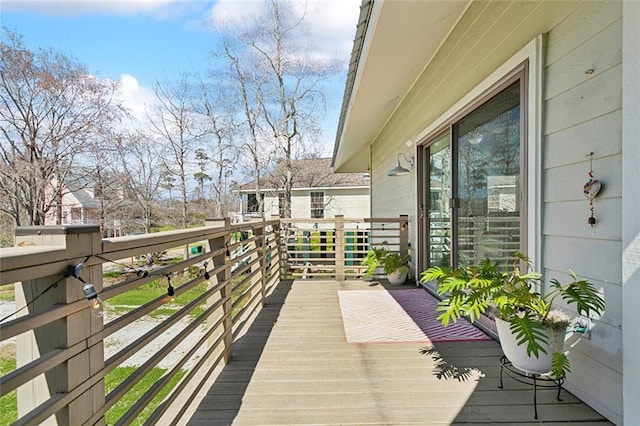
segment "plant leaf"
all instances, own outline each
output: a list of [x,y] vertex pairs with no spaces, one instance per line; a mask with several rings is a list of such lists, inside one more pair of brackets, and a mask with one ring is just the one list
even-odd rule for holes
[[515,335],[518,345],[526,344],[527,355],[532,356],[539,357],[540,352],[547,354],[545,349],[542,345],[548,343],[548,338],[546,334],[546,327],[541,324],[532,318],[528,312],[521,316],[517,315],[510,319],[510,329]]
[[556,380],[567,376],[565,375],[570,372],[569,359],[565,353],[558,352],[554,352],[552,356],[551,373],[553,378]]
[[[574,281],[567,284],[561,293],[563,298],[568,304],[573,303],[576,305],[576,309],[579,315],[583,314],[588,315],[592,312],[599,313],[603,311],[605,307],[605,301],[595,287],[586,280],[574,280]],[[571,275],[575,278],[575,274]]]
[[450,270],[445,270],[447,269],[436,266],[434,266],[422,272],[421,277],[421,282],[426,283],[431,281],[435,281],[443,277],[446,277],[450,272]]

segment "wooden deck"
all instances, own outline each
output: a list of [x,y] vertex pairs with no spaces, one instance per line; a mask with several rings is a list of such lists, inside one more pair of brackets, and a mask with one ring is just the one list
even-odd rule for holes
[[214,380],[190,420],[189,425],[270,425],[305,424],[339,425],[536,424],[549,424],[573,422],[584,425],[608,423],[605,419],[566,391],[562,389],[562,401],[556,401],[556,390],[538,390],[538,406],[539,420],[534,420],[532,388],[506,377],[503,389],[498,389],[501,351],[496,341],[484,341],[435,344],[433,354],[420,353],[426,343],[350,344],[346,342],[337,294],[338,290],[360,290],[385,291],[383,286],[372,287],[361,281],[297,281],[281,283],[253,324],[234,347],[233,359]]

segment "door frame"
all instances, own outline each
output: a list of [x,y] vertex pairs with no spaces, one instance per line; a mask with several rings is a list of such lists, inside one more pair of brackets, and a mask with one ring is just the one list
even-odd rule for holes
[[[535,262],[539,257],[540,244],[538,244],[540,227],[538,212],[531,217],[532,211],[539,209],[538,191],[530,192],[531,184],[535,185],[539,180],[538,174],[534,172],[539,167],[531,167],[531,160],[536,166],[540,160],[538,153],[540,137],[538,133],[538,108],[533,109],[536,113],[532,121],[531,110],[532,102],[538,103],[539,86],[536,82],[540,79],[532,80],[532,74],[529,69],[538,65],[539,61],[531,59],[532,46],[535,59],[541,52],[541,38],[537,38],[524,50],[528,52],[521,61],[499,76],[493,76],[492,82],[477,95],[475,90],[456,104],[457,109],[449,113],[447,117],[441,117],[429,128],[427,133],[423,132],[416,145],[417,155],[417,188],[416,209],[418,213],[417,228],[417,268],[421,271],[428,267],[429,218],[428,214],[429,190],[428,186],[429,168],[428,147],[449,133],[451,147],[452,175],[451,189],[453,194],[457,193],[457,183],[453,177],[456,173],[457,151],[454,147],[455,133],[455,124],[492,98],[517,80],[521,80],[520,89],[520,147],[520,172],[521,178],[520,189],[521,216],[520,231],[520,249]],[[457,258],[455,243],[457,236],[454,211],[451,216],[452,224],[451,262]],[[532,136],[534,136],[533,147],[529,144]],[[532,126],[536,127],[533,133]]]

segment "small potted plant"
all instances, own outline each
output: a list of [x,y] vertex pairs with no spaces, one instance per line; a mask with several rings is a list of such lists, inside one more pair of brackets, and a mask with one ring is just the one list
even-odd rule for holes
[[[448,267],[430,267],[421,274],[421,282],[436,281],[436,293],[442,297],[437,309],[440,313],[438,318],[444,326],[466,316],[472,323],[485,313],[492,313],[495,318],[503,353],[515,367],[532,374],[549,374],[556,379],[564,377],[570,370],[569,360],[562,347],[566,328],[572,322],[569,316],[552,307],[553,301],[560,297],[569,305],[575,305],[578,315],[601,314],[606,306],[604,300],[592,284],[585,280],[579,280],[574,272],[570,273],[572,280],[564,285],[556,279],[550,279],[550,290],[545,296],[536,291],[537,285],[543,278],[541,274],[533,271],[529,258],[520,253],[516,253],[507,268],[487,260],[480,264],[453,269]],[[521,275],[521,266],[525,266],[525,271]]]
[[410,255],[405,255],[403,256],[396,252],[388,252],[382,261],[383,265],[384,271],[390,284],[395,285],[402,285],[406,280],[409,270]]
[[362,258],[361,265],[366,267],[365,275],[370,278],[374,277],[377,274],[381,274],[382,269],[384,264],[384,260],[389,252],[384,248],[372,248],[368,250],[365,258]]

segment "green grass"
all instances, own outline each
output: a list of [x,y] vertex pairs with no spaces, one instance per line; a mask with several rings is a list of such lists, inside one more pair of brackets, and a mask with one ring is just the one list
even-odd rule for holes
[[115,270],[114,271],[110,271],[104,272],[103,277],[108,278],[116,278],[120,277],[123,273],[119,271]]
[[[107,425],[113,425],[127,412],[158,379],[162,377],[166,370],[156,367],[140,381],[128,392],[110,409],[105,414],[105,420]],[[169,383],[136,418],[132,424],[135,425],[141,425],[152,413],[155,409],[169,393],[172,388],[176,385],[185,372],[182,370],[171,379]],[[115,389],[124,380],[137,370],[137,367],[119,367],[114,370],[105,377],[105,393],[107,394]]]
[[[105,301],[108,307],[115,306],[139,306],[144,304],[155,298],[167,293],[167,280],[164,278],[158,279],[126,292],[118,295]],[[175,288],[176,283],[172,282],[172,284]]]
[[[161,278],[119,295],[105,301],[105,306],[112,314],[123,315],[135,308],[144,304],[158,297],[166,295],[168,284],[166,278]],[[185,293],[178,296],[172,301],[155,310],[149,314],[150,317],[159,318],[169,316],[183,307],[196,297],[206,291],[207,286],[207,282],[202,282]],[[176,289],[185,282],[193,277],[181,277],[172,278],[171,284]],[[203,308],[196,308],[189,314],[190,318],[194,318],[203,312]]]
[[150,229],[150,233],[155,233],[159,232],[175,230],[179,228],[178,227],[174,225],[165,225],[161,226],[153,227]]
[[11,284],[0,287],[0,301],[14,301],[15,297],[15,286],[14,284]]
[[[105,415],[106,423],[110,425],[115,424],[140,397],[167,371],[156,367],[117,402]],[[17,392],[15,390],[0,398],[0,425],[9,425],[18,420],[17,401]],[[140,425],[146,420],[184,375],[186,371],[182,370],[173,377],[168,384],[137,417],[133,424]],[[135,371],[138,367],[118,367],[105,377],[105,390],[106,394],[112,391],[124,380]],[[4,375],[16,369],[16,359],[1,357],[0,362],[0,374]]]
[[[13,423],[18,419],[17,402],[17,391],[15,390],[10,392],[6,395],[0,398],[0,425],[8,425]],[[0,375],[4,375],[16,369],[16,361],[15,357],[9,358],[2,357],[0,360]]]

